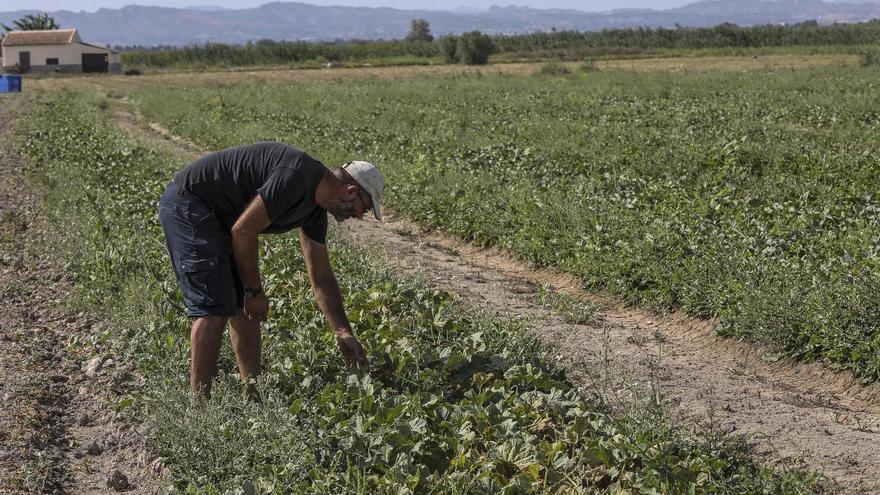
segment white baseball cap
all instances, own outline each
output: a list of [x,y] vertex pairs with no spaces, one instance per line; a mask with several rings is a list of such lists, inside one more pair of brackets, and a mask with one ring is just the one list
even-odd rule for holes
[[361,187],[365,191],[371,196],[372,204],[372,210],[376,219],[381,221],[382,217],[380,207],[380,203],[385,187],[385,178],[373,164],[365,161],[351,161],[343,167],[346,171]]

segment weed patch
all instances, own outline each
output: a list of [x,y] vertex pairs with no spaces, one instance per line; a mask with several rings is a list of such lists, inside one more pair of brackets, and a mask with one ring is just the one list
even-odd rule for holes
[[553,60],[544,63],[540,67],[536,72],[537,75],[556,76],[563,76],[571,74],[571,70],[565,65],[561,62]]
[[554,309],[563,319],[567,323],[581,325],[588,325],[593,324],[599,321],[599,317],[598,313],[600,306],[594,303],[576,298],[569,295],[555,291],[550,287],[546,285],[541,287],[540,294],[541,303]]

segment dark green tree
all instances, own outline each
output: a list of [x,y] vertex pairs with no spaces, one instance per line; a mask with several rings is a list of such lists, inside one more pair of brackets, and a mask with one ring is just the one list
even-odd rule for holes
[[406,41],[425,42],[432,42],[434,38],[430,31],[430,26],[428,21],[424,19],[413,19],[411,22],[411,27],[406,37]]
[[483,34],[479,31],[463,33],[458,39],[456,50],[456,56],[461,63],[472,65],[479,65],[486,64],[490,55],[494,53],[495,47],[491,37]]
[[12,23],[14,27],[10,27],[4,24],[0,24],[6,32],[17,30],[21,31],[42,30],[55,30],[60,28],[60,25],[56,22],[54,18],[50,17],[47,13],[41,14],[28,14]]
[[458,40],[457,36],[447,35],[442,37],[439,41],[440,53],[444,56],[446,63],[454,63],[458,62],[456,51]]

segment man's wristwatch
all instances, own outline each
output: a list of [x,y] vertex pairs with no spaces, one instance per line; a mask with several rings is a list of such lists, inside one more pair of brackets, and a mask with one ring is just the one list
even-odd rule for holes
[[244,299],[252,299],[260,295],[263,291],[262,287],[260,286],[254,288],[244,288]]

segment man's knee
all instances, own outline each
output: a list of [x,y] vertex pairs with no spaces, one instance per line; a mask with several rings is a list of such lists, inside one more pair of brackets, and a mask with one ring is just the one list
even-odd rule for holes
[[237,315],[231,319],[230,331],[241,337],[253,338],[260,335],[261,329],[260,322],[256,320],[252,320],[246,317],[242,310]]
[[228,319],[227,317],[219,316],[202,316],[194,319],[192,325],[192,331],[198,333],[221,334],[225,326]]

